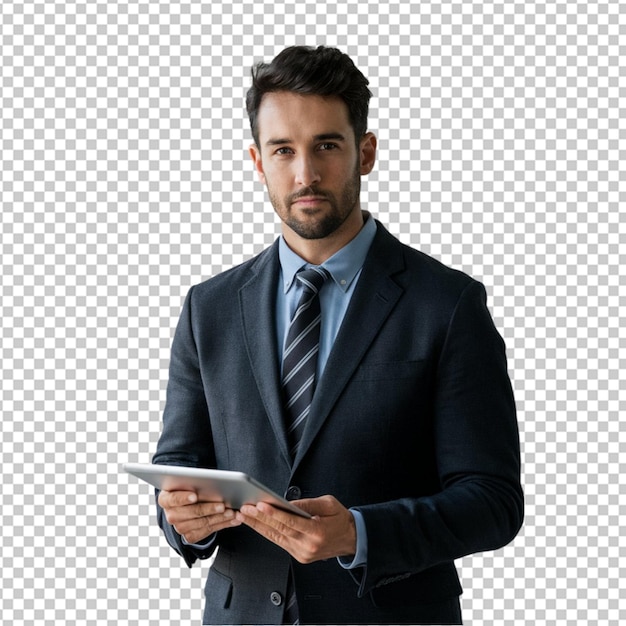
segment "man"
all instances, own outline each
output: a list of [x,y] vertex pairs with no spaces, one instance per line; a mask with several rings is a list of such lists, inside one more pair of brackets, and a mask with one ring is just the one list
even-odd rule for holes
[[[168,541],[189,565],[218,551],[206,582],[204,624],[343,623],[460,623],[460,585],[453,561],[467,554],[502,547],[518,533],[523,515],[518,432],[503,342],[492,324],[483,285],[398,242],[360,206],[360,178],[374,168],[376,137],[367,131],[368,82],[347,56],[334,49],[295,47],[256,67],[247,103],[254,141],[249,154],[281,221],[282,236],[262,254],[193,288],[187,296],[173,343],[163,430],[153,462],[244,471],[314,516],[308,520],[263,503],[232,512],[220,502],[200,502],[192,492],[160,492],[157,517]],[[307,314],[305,330],[293,330]]]

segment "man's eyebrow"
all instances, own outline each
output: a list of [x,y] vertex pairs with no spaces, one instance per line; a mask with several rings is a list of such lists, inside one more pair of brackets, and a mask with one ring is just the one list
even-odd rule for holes
[[314,141],[327,141],[332,140],[341,141],[345,141],[345,137],[341,133],[336,132],[326,133],[314,136]]
[[[315,135],[313,138],[314,141],[328,141],[332,140],[337,141],[345,141],[345,136],[340,133],[336,132],[331,132]],[[266,146],[284,145],[292,143],[292,140],[288,138],[274,138],[270,139],[266,142]]]
[[282,139],[278,138],[279,139],[271,139],[266,142],[266,145],[269,146],[278,145],[282,145],[291,143],[291,140],[290,140],[286,138]]

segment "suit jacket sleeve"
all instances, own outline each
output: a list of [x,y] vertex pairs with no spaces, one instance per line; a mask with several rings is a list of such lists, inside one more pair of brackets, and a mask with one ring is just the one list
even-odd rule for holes
[[[207,404],[204,394],[197,350],[191,322],[192,316],[192,287],[185,301],[172,345],[166,403],[163,415],[163,428],[152,463],[204,468],[214,468],[215,464]],[[185,560],[188,566],[192,565],[197,558],[206,559],[213,553],[217,545],[215,540],[204,550],[184,543],[181,536],[167,521],[163,510],[158,504],[158,490],[157,493],[157,516],[158,522],[168,542]]]
[[515,406],[507,368],[504,344],[495,327],[486,306],[486,292],[481,284],[472,280],[463,291],[454,310],[437,363],[433,411],[435,450],[441,490],[429,497],[406,498],[385,503],[356,507],[364,517],[368,539],[368,563],[361,573],[359,595],[441,563],[450,561],[475,552],[496,549],[511,541],[521,526],[523,515],[523,497],[520,482],[520,455]]

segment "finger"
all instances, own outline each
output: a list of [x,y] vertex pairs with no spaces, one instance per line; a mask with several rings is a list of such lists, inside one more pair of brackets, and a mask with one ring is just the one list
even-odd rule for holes
[[197,502],[198,498],[196,493],[191,491],[164,491],[166,490],[160,492],[158,499],[159,505],[163,508],[170,508],[188,505]]
[[184,506],[169,508],[164,508],[165,515],[168,522],[173,525],[182,525],[183,523],[198,524],[215,523],[220,521],[233,519],[234,513],[232,509],[226,509],[223,503],[197,503]]
[[198,506],[207,504],[211,505],[202,510],[206,511],[201,515],[209,515],[213,513],[222,513],[226,508],[224,502],[216,500],[214,501],[199,500],[198,495],[192,491],[161,491],[158,502],[161,507],[165,509],[170,509],[178,507],[189,507],[197,503]]
[[293,513],[281,508],[276,507],[268,503],[263,502],[259,502],[256,506],[259,515],[263,517],[266,521],[270,519],[275,520],[277,524],[281,524],[290,527],[302,530],[306,529],[310,525],[306,522],[311,522],[307,518]]
[[177,509],[180,513],[188,518],[203,518],[217,515],[221,515],[227,512],[232,513],[232,509],[227,509],[223,502],[198,502],[200,503],[186,505]]
[[329,495],[319,497],[315,498],[291,501],[294,505],[313,516],[318,516],[322,517],[336,515],[344,508],[337,499]]
[[307,527],[306,522],[311,522],[299,516],[283,511],[265,503],[260,503],[255,506],[249,505],[244,505],[239,513],[235,518],[238,519],[272,541],[280,545],[284,545],[284,539],[299,539],[306,531]]
[[184,519],[179,521],[174,520],[173,526],[176,531],[190,541],[189,537],[195,537],[195,542],[200,538],[204,538],[218,531],[235,526],[238,526],[242,523],[235,519],[235,512],[229,508],[223,514],[204,517],[200,518]]
[[205,534],[209,534],[218,530],[229,527],[235,520],[235,512],[231,510],[227,510],[223,514],[177,521],[173,525],[179,534],[185,534],[196,531],[205,531]]
[[185,539],[189,543],[205,543],[205,540],[216,532],[241,525],[241,522],[234,519],[213,525],[209,531],[203,528],[182,533],[177,530]]
[[275,544],[286,549],[289,538],[282,534],[280,530],[263,522],[263,521],[254,515],[246,515],[240,511],[236,515],[235,519],[242,524],[244,524],[252,529],[260,535]]
[[300,517],[277,508],[269,504],[261,502],[254,505],[244,505],[241,509],[242,514],[252,518],[262,523],[278,529],[287,528],[294,528],[296,520],[295,518]]

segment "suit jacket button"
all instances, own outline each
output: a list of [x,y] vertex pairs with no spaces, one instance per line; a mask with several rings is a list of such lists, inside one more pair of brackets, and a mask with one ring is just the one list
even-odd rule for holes
[[278,592],[275,591],[270,594],[270,599],[273,605],[278,606],[282,604],[283,600],[282,595]]
[[290,486],[286,492],[285,497],[285,499],[290,500],[288,501],[297,500],[301,498],[301,490],[299,487],[295,486]]

